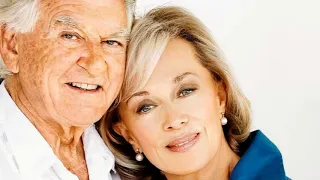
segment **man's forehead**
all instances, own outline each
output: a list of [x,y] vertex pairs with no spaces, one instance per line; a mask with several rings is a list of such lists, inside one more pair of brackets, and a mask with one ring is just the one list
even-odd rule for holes
[[[126,14],[125,5],[124,1],[117,0],[116,3],[111,0],[83,0],[79,1],[71,0],[52,0],[50,3],[49,0],[44,0],[44,3],[42,4],[41,13],[43,18],[49,18],[51,23],[54,17],[59,22],[63,22],[76,27],[75,25],[82,23],[92,23],[96,22],[98,24],[109,24],[114,27],[121,26],[126,26]],[[103,2],[105,3],[99,6]]]
[[41,0],[41,10],[44,15],[49,15],[53,13],[56,13],[56,11],[62,10],[66,11],[79,13],[88,15],[89,14],[103,18],[104,18],[109,15],[110,17],[114,14],[118,14],[118,16],[122,16],[127,13],[126,12],[126,5],[125,0],[72,0]]
[[87,3],[92,4],[98,6],[102,6],[115,4],[120,3],[124,5],[125,5],[126,0],[79,0],[81,1],[77,0],[40,0],[40,3],[48,7],[49,6],[53,6],[57,5],[59,6],[65,4],[85,4]]

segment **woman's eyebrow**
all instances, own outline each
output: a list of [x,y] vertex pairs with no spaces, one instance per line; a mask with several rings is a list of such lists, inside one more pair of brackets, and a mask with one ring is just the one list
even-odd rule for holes
[[176,84],[180,82],[187,76],[191,75],[195,75],[196,77],[196,74],[190,72],[186,72],[184,73],[183,73],[180,75],[174,78],[173,83]]
[[[181,74],[174,78],[173,83],[176,84],[180,82],[187,76],[192,75],[196,76],[197,75],[191,72],[185,72]],[[150,95],[150,93],[146,91],[139,91],[141,92],[137,92],[132,95],[127,101],[127,105],[129,101],[133,98],[139,96],[145,96]]]
[[142,96],[146,96],[150,94],[149,92],[145,91],[142,91],[135,93],[127,100],[127,105],[128,103],[133,97]]

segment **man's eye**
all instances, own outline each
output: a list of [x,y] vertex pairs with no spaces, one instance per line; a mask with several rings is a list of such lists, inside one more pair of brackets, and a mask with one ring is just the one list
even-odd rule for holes
[[76,35],[70,34],[63,34],[62,37],[66,39],[75,40],[79,39],[78,38]]
[[119,42],[114,40],[108,40],[103,42],[105,42],[105,43],[111,46],[121,46],[123,45]]
[[183,89],[183,90],[179,92],[178,96],[180,97],[184,97],[189,95],[197,89],[194,88],[186,88],[188,89]]
[[144,114],[145,113],[149,113],[147,112],[151,111],[154,106],[152,105],[145,105],[141,106],[139,109],[138,107],[137,113]]

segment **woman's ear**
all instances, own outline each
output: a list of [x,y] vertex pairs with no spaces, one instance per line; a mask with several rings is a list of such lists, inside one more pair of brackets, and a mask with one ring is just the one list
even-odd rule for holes
[[218,106],[221,111],[221,113],[225,113],[226,104],[227,98],[226,90],[225,86],[223,82],[219,82],[215,84],[217,84],[217,93],[218,99],[217,97],[218,101]]
[[140,146],[134,136],[132,135],[131,134],[128,130],[126,126],[120,121],[118,122],[113,125],[113,130],[114,128],[115,132],[121,136],[133,147],[133,148],[135,152],[138,148],[139,149],[141,150]]
[[14,30],[7,28],[6,25],[2,25],[0,29],[0,53],[3,60],[6,66],[10,71],[14,73],[18,73],[19,71],[18,49],[18,47],[16,39],[16,32],[14,32]]
[[118,122],[114,124],[113,123],[113,128],[115,132],[121,136],[127,141],[128,141],[128,132],[126,127],[123,123],[119,121],[120,122]]

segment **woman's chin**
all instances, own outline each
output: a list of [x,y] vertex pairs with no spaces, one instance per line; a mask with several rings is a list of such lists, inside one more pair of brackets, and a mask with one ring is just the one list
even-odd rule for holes
[[188,148],[184,151],[167,151],[168,154],[169,152],[168,158],[169,160],[164,167],[163,171],[169,173],[167,174],[182,175],[187,175],[198,171],[206,166],[210,161],[212,152],[211,153],[209,149],[210,149],[202,138],[199,138],[195,144]]
[[204,168],[208,162],[202,161],[196,160],[198,161],[193,161],[179,165],[179,167],[175,166],[167,167],[171,169],[166,172],[165,170],[164,173],[166,176],[168,175],[179,176],[184,176],[192,174],[197,172]]

